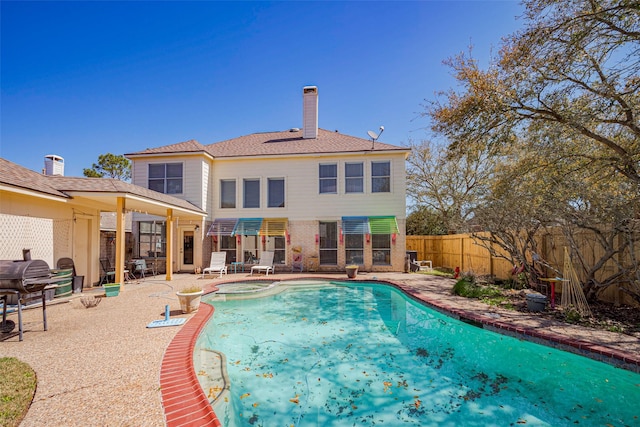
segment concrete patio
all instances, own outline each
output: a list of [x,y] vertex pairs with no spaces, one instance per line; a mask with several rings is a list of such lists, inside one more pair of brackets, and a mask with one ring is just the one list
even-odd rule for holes
[[[176,274],[171,282],[164,281],[164,276],[148,277],[143,281],[127,284],[118,297],[102,299],[96,308],[84,308],[79,293],[64,301],[55,301],[47,306],[48,331],[43,331],[42,310],[38,308],[24,310],[24,341],[19,343],[17,335],[0,343],[0,357],[18,357],[36,371],[38,383],[34,400],[21,426],[83,426],[92,425],[115,426],[163,426],[168,422],[161,401],[160,374],[164,354],[175,336],[185,326],[152,328],[145,328],[151,321],[164,318],[165,306],[169,304],[172,316],[191,318],[194,314],[182,315],[174,292],[194,284],[208,287],[226,281],[247,279],[248,273],[229,274],[223,279],[208,277],[204,279],[192,274]],[[485,323],[485,327],[513,334],[526,334],[534,340],[554,339],[555,346],[573,348],[574,352],[597,351],[602,359],[614,360],[636,371],[640,370],[640,338],[560,323],[536,314],[499,309],[476,301],[450,295],[453,280],[429,275],[401,273],[360,273],[357,280],[380,280],[389,281],[412,295],[454,315]],[[274,280],[315,277],[345,280],[346,274],[303,274],[271,274]],[[100,295],[103,291],[99,288],[85,290],[84,295]],[[17,314],[8,317],[17,322]]]

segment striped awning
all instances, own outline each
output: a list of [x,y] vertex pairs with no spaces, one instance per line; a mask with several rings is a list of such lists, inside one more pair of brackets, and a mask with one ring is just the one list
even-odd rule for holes
[[342,230],[343,234],[370,234],[369,226],[368,217],[342,217]]
[[216,218],[209,228],[206,235],[209,236],[231,236],[238,220],[237,218]]
[[263,218],[262,225],[259,234],[265,236],[284,236],[286,233],[288,225],[288,218]]
[[253,235],[259,235],[259,233],[263,220],[262,218],[239,218],[231,235],[242,235],[246,236]]
[[398,228],[396,218],[395,216],[375,216],[373,217],[369,217],[369,226],[372,234],[391,234],[398,233]]

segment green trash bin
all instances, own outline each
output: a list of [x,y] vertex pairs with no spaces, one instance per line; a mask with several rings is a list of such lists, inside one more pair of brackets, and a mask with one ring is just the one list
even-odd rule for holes
[[52,270],[53,274],[56,279],[61,279],[56,285],[54,298],[58,298],[68,296],[72,293],[73,277],[73,269],[62,269],[58,270]]

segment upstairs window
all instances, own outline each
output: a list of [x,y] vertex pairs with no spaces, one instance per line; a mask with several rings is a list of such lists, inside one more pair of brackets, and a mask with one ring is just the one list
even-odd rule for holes
[[371,181],[372,186],[371,190],[373,193],[386,192],[390,192],[391,185],[390,181],[391,177],[390,168],[390,161],[386,161],[382,162],[371,162],[372,172],[371,170],[372,183]]
[[243,208],[260,208],[260,179],[244,179],[244,199]]
[[362,162],[358,163],[345,163],[345,193],[364,193],[364,167]]
[[159,164],[148,164],[148,188],[154,191],[166,194],[182,194],[183,190],[183,163],[163,163]]
[[285,182],[283,178],[268,178],[268,208],[285,208]]
[[236,208],[236,180],[220,180],[220,208]]
[[331,194],[337,194],[337,164],[320,164],[319,167],[319,193],[322,194],[328,193]]

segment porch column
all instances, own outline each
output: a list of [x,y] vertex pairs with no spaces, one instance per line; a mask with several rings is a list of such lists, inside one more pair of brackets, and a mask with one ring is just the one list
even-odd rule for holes
[[116,224],[116,234],[115,243],[116,247],[115,266],[116,277],[115,278],[115,283],[121,283],[121,292],[124,288],[124,283],[125,257],[125,197],[117,197]]
[[173,234],[173,209],[167,209],[166,222],[166,280],[171,282],[172,278],[173,250],[173,245],[174,241]]

